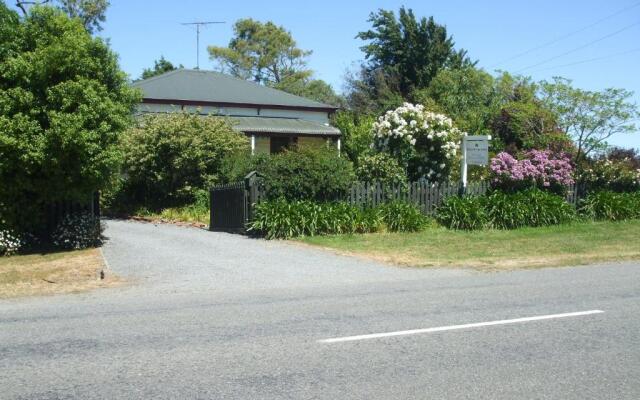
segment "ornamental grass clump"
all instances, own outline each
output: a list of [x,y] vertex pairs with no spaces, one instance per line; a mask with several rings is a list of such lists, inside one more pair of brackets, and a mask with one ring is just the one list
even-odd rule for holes
[[534,227],[556,225],[570,222],[576,219],[576,211],[563,197],[534,188],[514,193],[504,193],[497,190],[488,196],[485,204],[490,226],[497,229],[515,229],[523,227]]
[[485,204],[487,198],[483,197],[467,196],[463,197],[453,196],[446,199],[436,210],[435,216],[438,223],[450,229],[463,230],[476,230],[486,228],[490,226]]
[[444,115],[426,111],[424,106],[405,103],[403,105],[380,116],[373,126],[374,140],[373,146],[375,150],[391,155],[407,172],[410,181],[424,179],[431,182],[444,181],[448,178],[459,147],[459,142],[464,133],[455,127],[451,119]]
[[628,193],[618,193],[611,191],[600,191],[588,195],[582,202],[579,209],[580,213],[589,218],[597,220],[608,220],[615,221],[640,218],[640,192]]
[[501,152],[492,159],[490,165],[492,187],[507,192],[515,192],[532,188],[537,188],[559,194],[564,194],[568,186],[574,183],[573,174],[573,167],[568,156],[564,154],[555,155],[550,151],[531,150],[525,153],[520,161],[507,152]]
[[422,230],[427,224],[428,220],[415,205],[409,203],[397,201],[393,201],[385,204],[379,207],[379,211],[382,219],[388,231],[393,232],[416,232]]
[[303,200],[288,201],[284,199],[263,202],[255,205],[254,219],[248,227],[249,232],[270,239],[285,239],[302,236],[312,236],[326,234],[342,234],[367,233],[379,230],[381,223],[380,214],[368,209],[363,210],[343,202],[319,203]]

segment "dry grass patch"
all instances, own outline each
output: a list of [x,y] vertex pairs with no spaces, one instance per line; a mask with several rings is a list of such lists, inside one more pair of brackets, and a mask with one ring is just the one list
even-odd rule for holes
[[0,298],[9,298],[27,296],[61,294],[83,292],[99,288],[116,286],[123,283],[122,279],[106,271],[103,280],[100,273],[105,267],[103,258],[98,249],[89,249],[77,251],[59,252],[47,254],[23,255],[0,258]]
[[300,239],[305,243],[333,250],[339,253],[372,259],[396,265],[418,267],[467,267],[486,271],[586,264],[611,261],[640,260],[640,220],[617,222],[587,222],[539,228],[525,228],[514,230],[492,230],[468,232],[450,230],[438,227],[431,227],[422,232],[414,233],[386,233],[359,235],[318,236]]

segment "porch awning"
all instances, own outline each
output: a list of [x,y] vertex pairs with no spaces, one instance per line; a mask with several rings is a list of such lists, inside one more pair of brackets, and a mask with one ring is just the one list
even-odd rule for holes
[[230,119],[235,129],[247,133],[263,133],[286,134],[294,134],[318,136],[340,136],[341,132],[337,128],[317,122],[293,118],[265,117],[245,117],[233,116],[228,118]]

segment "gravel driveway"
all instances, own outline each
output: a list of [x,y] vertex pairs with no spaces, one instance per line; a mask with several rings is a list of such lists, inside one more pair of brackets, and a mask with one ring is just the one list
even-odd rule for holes
[[[279,241],[269,241],[187,227],[127,221],[108,220],[105,233],[108,239],[103,251],[111,269],[117,274],[143,285],[153,285],[157,290],[180,291],[240,292],[260,290],[289,289],[383,282],[413,280],[424,276],[424,270],[404,269],[339,255],[305,246]],[[439,270],[434,274],[447,276],[470,273],[450,270]]]

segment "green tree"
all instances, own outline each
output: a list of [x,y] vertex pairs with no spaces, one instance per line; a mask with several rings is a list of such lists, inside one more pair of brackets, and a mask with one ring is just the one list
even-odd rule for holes
[[298,48],[290,32],[283,27],[270,22],[263,23],[249,18],[238,20],[234,25],[234,36],[227,47],[209,46],[208,51],[212,60],[218,62],[223,70],[235,76],[267,85],[277,84],[286,79],[304,79],[310,77],[312,73],[308,68],[306,59],[312,52]]
[[556,151],[573,152],[573,146],[569,137],[559,127],[556,113],[538,97],[539,86],[528,77],[514,76],[504,72],[495,82],[495,94],[498,107],[492,119],[491,126],[495,135],[502,143],[502,147],[513,154],[521,150],[538,149],[550,149]]
[[154,68],[145,68],[142,73],[141,79],[146,79],[169,72],[175,70],[179,68],[184,68],[182,64],[177,67],[175,66],[169,61],[164,58],[162,55],[159,60],[154,60]]
[[366,61],[359,74],[359,80],[369,94],[381,93],[378,85],[389,87],[392,92],[396,92],[405,100],[413,101],[412,94],[417,90],[426,88],[439,71],[445,67],[456,68],[473,64],[467,56],[465,50],[456,51],[454,42],[444,26],[437,24],[433,17],[417,19],[412,10],[401,7],[397,19],[394,12],[381,9],[370,15],[369,21],[372,25],[372,29],[359,33],[356,37],[367,42],[361,49],[365,54]]
[[333,123],[342,133],[342,139],[343,143],[342,147],[344,152],[353,163],[357,164],[359,159],[363,156],[371,152],[371,148],[373,144],[373,124],[375,121],[375,117],[370,115],[359,114],[349,111],[340,111],[334,116]]
[[125,74],[119,69],[116,55],[101,38],[91,38],[78,19],[71,19],[61,11],[50,7],[36,6],[22,19],[0,2],[0,183],[0,207],[4,207],[3,214],[15,225],[29,230],[38,219],[43,205],[48,202],[65,199],[80,200],[103,187],[120,160],[116,145],[119,134],[129,126],[133,109],[139,101],[139,94],[128,86]]
[[637,131],[633,121],[640,117],[640,113],[636,105],[630,101],[633,93],[624,89],[608,88],[601,91],[588,91],[573,87],[571,80],[557,77],[550,82],[546,81],[541,84],[541,92],[543,101],[558,117],[558,123],[562,131],[573,139],[577,148],[575,159],[579,166],[594,151],[606,149],[608,138],[616,134],[632,133]]
[[288,77],[273,86],[275,88],[295,95],[304,97],[323,103],[339,107],[344,106],[344,98],[336,93],[330,85],[324,81],[319,79],[300,79],[296,77]]
[[441,112],[451,117],[462,130],[471,134],[491,134],[491,120],[498,105],[493,76],[481,70],[470,66],[465,68],[447,69],[440,70],[432,80],[428,88],[417,91],[414,96],[418,102],[424,104],[435,111]]
[[120,148],[123,154],[123,174],[127,177],[123,183],[122,200],[132,205],[143,206],[155,209],[172,206],[180,206],[192,202],[197,190],[206,188],[221,181],[222,160],[225,156],[249,149],[248,137],[233,129],[225,118],[210,116],[202,116],[196,113],[178,112],[166,114],[149,114],[138,120],[137,124],[123,135]]
[[53,4],[59,8],[72,18],[76,18],[80,19],[88,32],[91,33],[102,30],[102,24],[106,19],[106,11],[110,4],[108,0],[39,0],[16,0],[16,6],[22,10],[24,14],[27,14],[27,5],[43,5],[49,3]]

